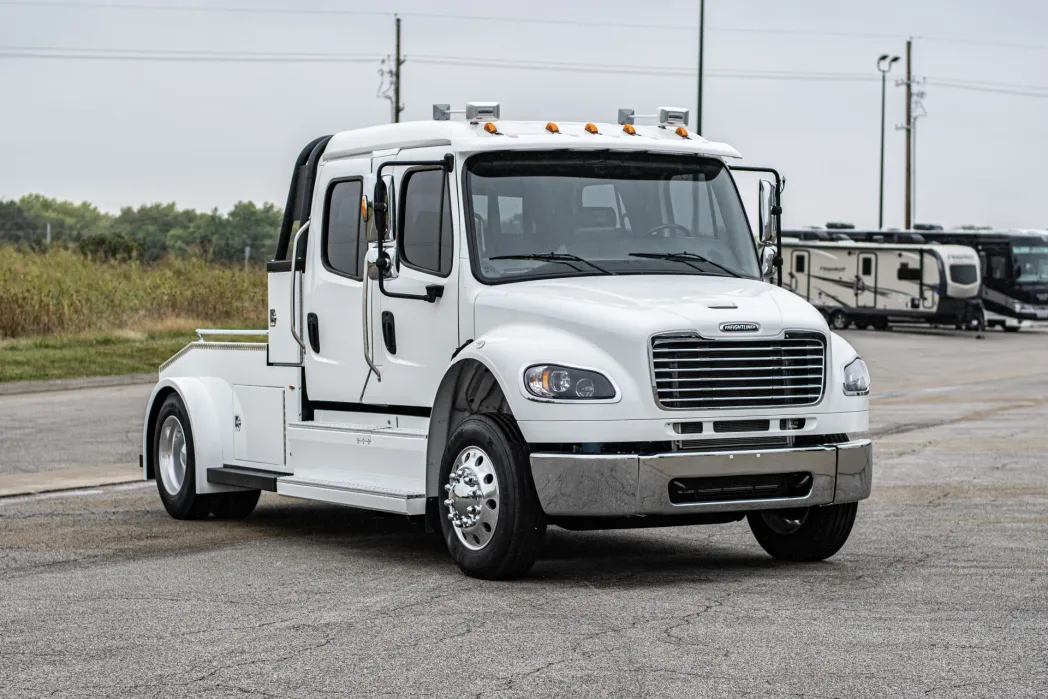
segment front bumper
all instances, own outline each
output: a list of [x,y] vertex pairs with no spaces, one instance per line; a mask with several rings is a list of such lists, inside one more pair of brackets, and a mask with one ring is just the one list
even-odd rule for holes
[[[539,499],[546,514],[557,516],[617,516],[741,511],[801,507],[853,502],[869,497],[872,485],[872,444],[870,440],[859,440],[830,446],[730,452],[682,452],[648,455],[601,455],[536,453],[531,455],[532,473]],[[806,492],[786,497],[752,497],[681,503],[671,501],[670,484],[678,479],[763,476],[810,473],[810,487]]]

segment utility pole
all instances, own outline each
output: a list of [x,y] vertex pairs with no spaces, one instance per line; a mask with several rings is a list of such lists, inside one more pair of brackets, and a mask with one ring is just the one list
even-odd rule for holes
[[697,94],[697,110],[695,128],[695,133],[702,137],[703,133],[702,127],[703,111],[703,91],[704,63],[704,12],[705,0],[700,0],[699,6],[700,12],[699,22],[698,53],[698,71]]
[[400,123],[400,115],[403,109],[401,101],[401,67],[404,61],[401,56],[401,20],[399,16],[395,16],[395,57],[394,72],[393,119],[394,123]]
[[905,202],[904,229],[909,231],[912,227],[912,159],[913,140],[912,101],[912,38],[907,40],[906,49],[906,80],[905,85],[906,119],[905,125],[906,135],[905,168]]

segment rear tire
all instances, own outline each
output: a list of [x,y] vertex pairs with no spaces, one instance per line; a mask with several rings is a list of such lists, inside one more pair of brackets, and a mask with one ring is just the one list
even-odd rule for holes
[[188,413],[180,397],[175,393],[171,393],[165,399],[159,411],[153,433],[152,452],[158,490],[162,503],[171,517],[183,520],[206,519],[212,508],[211,496],[200,495],[196,493],[194,441]]
[[247,518],[255,508],[260,497],[261,490],[222,493],[211,496],[212,500],[211,512],[216,518],[230,520]]
[[829,315],[828,322],[831,328],[838,331],[847,329],[851,324],[851,319],[845,312],[839,309],[834,309]]
[[755,512],[747,516],[751,530],[761,547],[775,559],[794,562],[807,562],[824,560],[839,552],[850,535],[857,514],[857,502],[817,507]]
[[443,456],[439,478],[441,488],[438,509],[442,532],[449,552],[462,571],[472,577],[494,580],[512,579],[524,575],[537,559],[544,538],[547,522],[534,488],[527,446],[511,417],[498,414],[481,414],[466,418],[452,433]]

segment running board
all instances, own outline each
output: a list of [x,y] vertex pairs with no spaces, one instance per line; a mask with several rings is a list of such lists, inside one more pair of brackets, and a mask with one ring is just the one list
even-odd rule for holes
[[277,491],[277,478],[287,475],[283,473],[245,467],[226,465],[222,467],[207,468],[207,481],[210,483],[241,487],[256,490]]
[[371,486],[311,478],[297,478],[293,476],[283,476],[276,483],[276,491],[282,495],[338,504],[367,509],[409,515],[425,515],[426,497],[424,493],[417,493],[391,488],[376,488]]

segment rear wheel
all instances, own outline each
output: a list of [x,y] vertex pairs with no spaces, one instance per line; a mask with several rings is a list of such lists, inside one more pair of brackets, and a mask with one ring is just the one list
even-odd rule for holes
[[756,512],[748,515],[750,528],[761,547],[773,557],[779,560],[798,562],[818,561],[831,557],[841,549],[849,536],[857,514],[857,502],[818,507],[786,509]]
[[212,500],[211,512],[217,519],[243,519],[250,515],[256,507],[261,491],[257,490],[249,490],[247,491],[222,493],[211,496]]
[[207,518],[212,506],[211,497],[196,494],[194,445],[192,431],[185,406],[177,394],[172,393],[164,401],[158,414],[153,437],[153,462],[155,466],[158,491],[165,508],[172,517],[186,520]]
[[445,491],[439,509],[442,532],[449,551],[461,570],[470,576],[487,579],[511,579],[525,574],[537,558],[545,534],[546,520],[533,486],[527,448],[512,418],[504,415],[484,414],[471,416],[458,425],[452,433],[443,457],[439,481]]
[[829,315],[828,321],[830,326],[835,330],[846,330],[851,324],[851,320],[847,314],[843,310],[835,309]]

